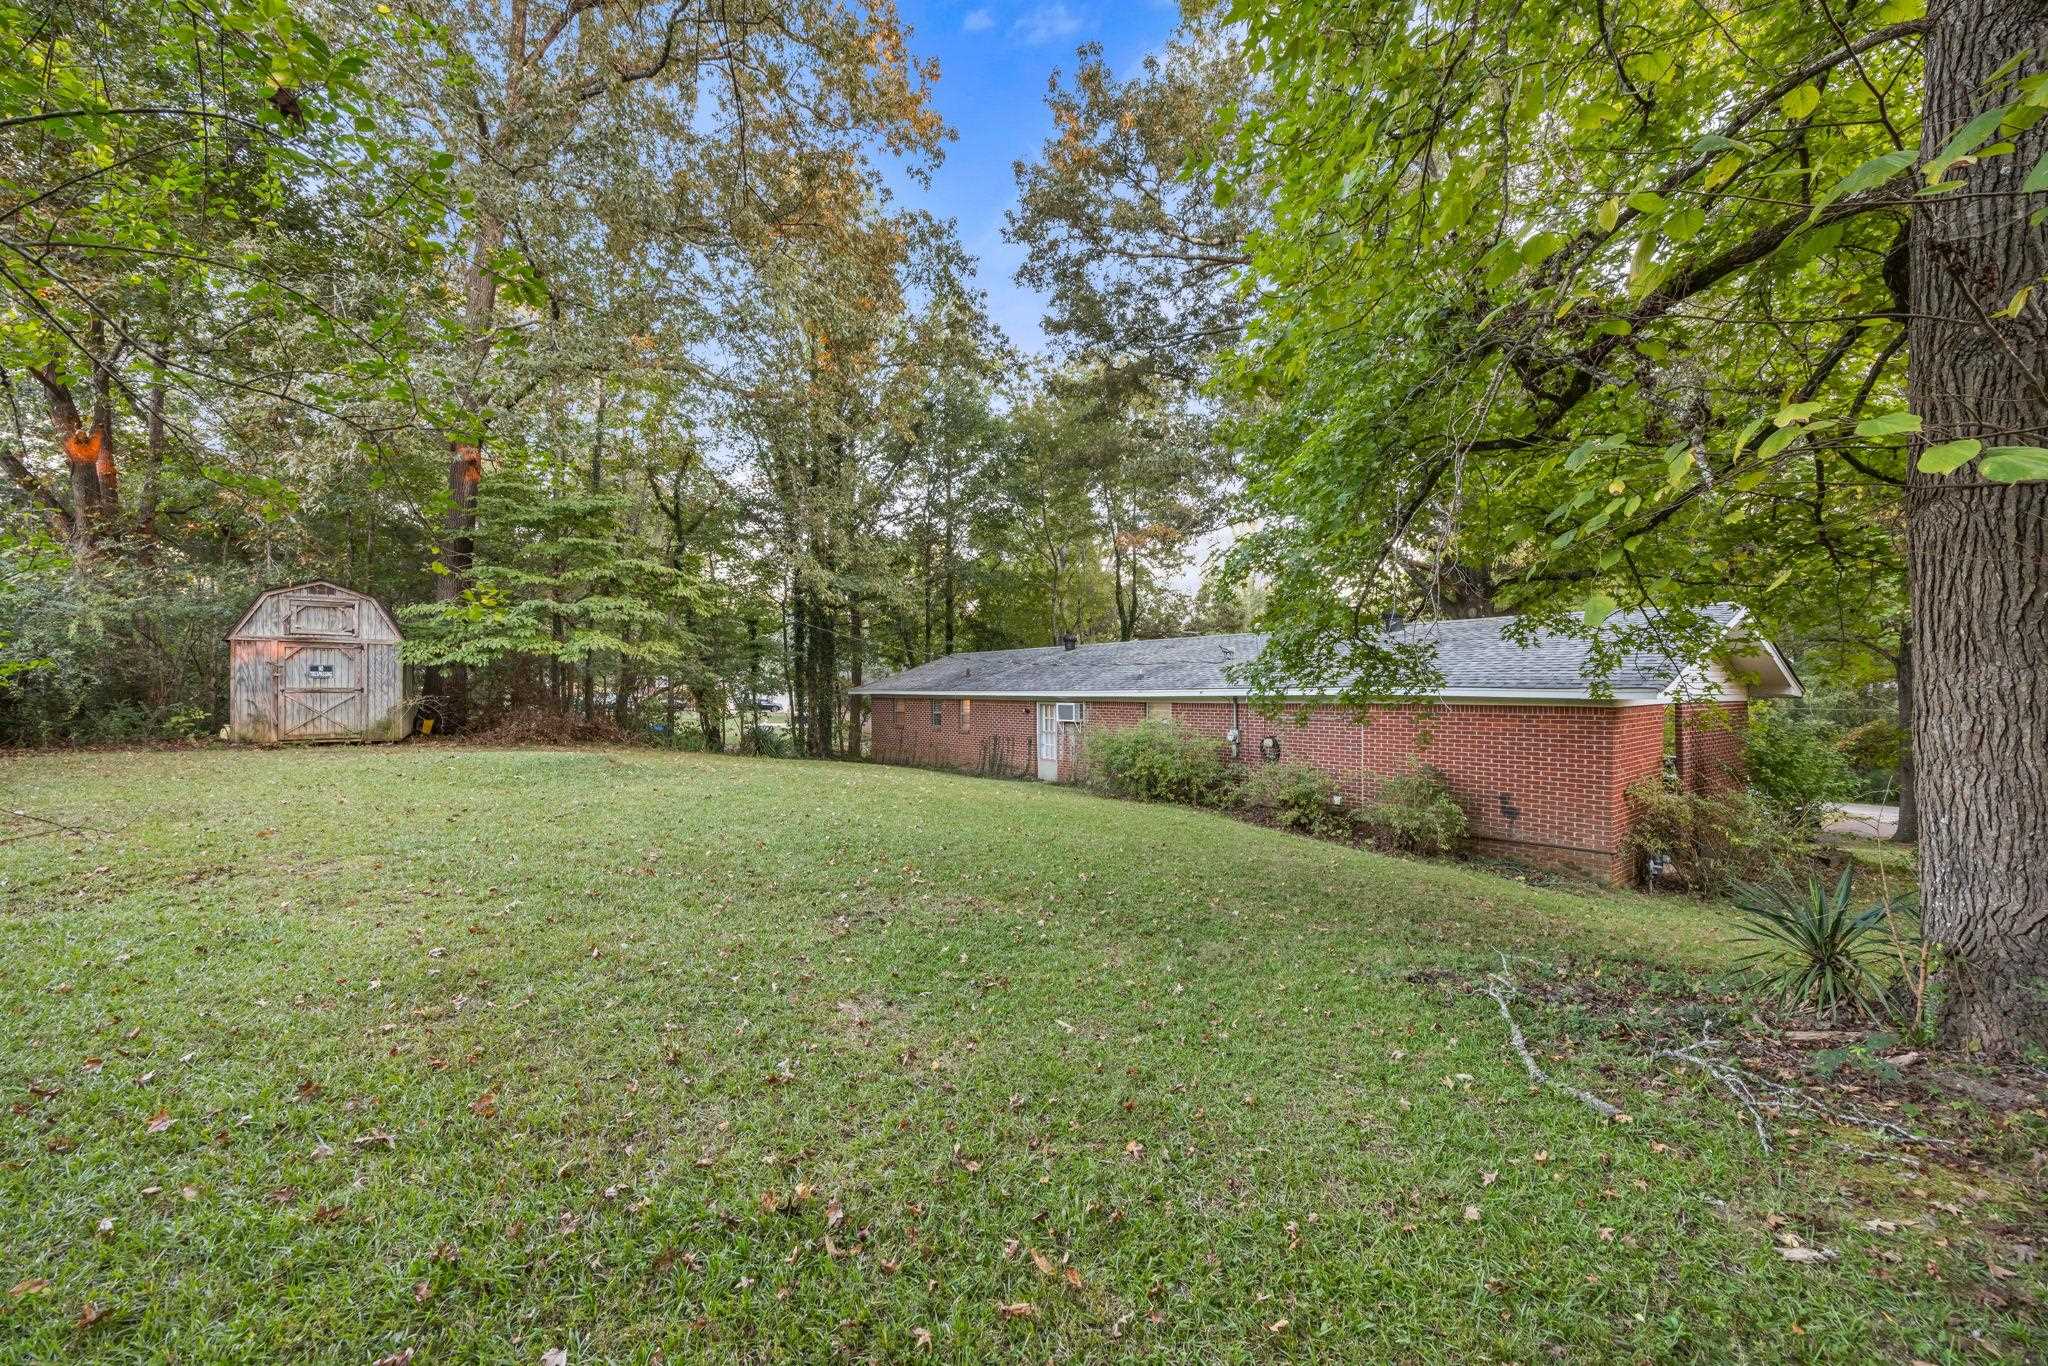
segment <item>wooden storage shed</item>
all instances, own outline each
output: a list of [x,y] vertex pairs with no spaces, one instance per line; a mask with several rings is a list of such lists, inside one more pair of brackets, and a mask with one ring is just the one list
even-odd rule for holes
[[398,650],[401,637],[393,616],[375,599],[323,580],[271,590],[259,596],[227,638],[231,652],[229,739],[252,743],[397,741],[410,730]]

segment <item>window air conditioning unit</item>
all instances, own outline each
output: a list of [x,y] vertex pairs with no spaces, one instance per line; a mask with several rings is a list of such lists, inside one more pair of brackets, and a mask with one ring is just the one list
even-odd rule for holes
[[1082,704],[1075,702],[1057,702],[1055,706],[1055,718],[1057,722],[1066,723],[1079,723],[1082,718]]

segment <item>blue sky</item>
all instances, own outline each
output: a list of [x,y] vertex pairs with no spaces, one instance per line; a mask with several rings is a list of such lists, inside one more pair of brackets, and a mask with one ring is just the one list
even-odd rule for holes
[[901,0],[902,17],[913,29],[911,51],[940,61],[935,107],[957,134],[928,192],[898,174],[890,177],[903,201],[956,220],[961,242],[980,263],[979,284],[988,294],[991,315],[1015,344],[1030,350],[1039,347],[1042,300],[1012,279],[1020,254],[1001,239],[1003,215],[1016,198],[1012,162],[1035,159],[1052,126],[1043,101],[1048,76],[1055,68],[1071,73],[1079,44],[1099,41],[1112,68],[1121,75],[1132,72],[1144,55],[1161,46],[1178,22],[1178,4],[1166,0]]

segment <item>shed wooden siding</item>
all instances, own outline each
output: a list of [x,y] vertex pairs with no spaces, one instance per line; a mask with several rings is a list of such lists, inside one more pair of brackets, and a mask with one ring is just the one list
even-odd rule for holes
[[322,581],[273,590],[260,596],[229,636],[230,660],[229,734],[232,739],[261,744],[402,740],[409,730],[397,625],[376,599]]

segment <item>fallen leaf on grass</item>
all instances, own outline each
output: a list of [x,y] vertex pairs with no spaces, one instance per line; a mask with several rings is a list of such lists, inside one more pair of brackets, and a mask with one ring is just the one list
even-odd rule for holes
[[351,1140],[351,1146],[359,1150],[366,1150],[380,1146],[388,1150],[395,1149],[395,1136],[386,1131],[377,1130]]
[[930,1330],[922,1327],[913,1328],[913,1336],[917,1347],[928,1349],[933,1346],[933,1335]]
[[1273,1334],[1277,1334],[1286,1330],[1289,1324],[1289,1319],[1282,1318],[1266,1326],[1267,1331]]
[[1468,1205],[1464,1208],[1463,1215],[1464,1220],[1468,1222],[1479,1222],[1481,1218],[1481,1211],[1479,1205]]
[[1002,1319],[1029,1319],[1038,1317],[1038,1311],[1034,1304],[1026,1301],[1000,1305],[999,1310]]
[[104,1317],[107,1310],[95,1301],[87,1301],[82,1307],[75,1321],[76,1327],[82,1329],[91,1327]]
[[1835,1260],[1837,1255],[1833,1250],[1824,1248],[1812,1248],[1800,1246],[1777,1246],[1774,1250],[1784,1259],[1791,1262],[1804,1264],[1829,1262]]
[[567,1348],[558,1348],[548,1350],[542,1354],[541,1362],[543,1366],[567,1366],[568,1358]]
[[494,1118],[497,1113],[497,1097],[495,1091],[486,1091],[469,1104],[469,1110],[480,1118]]
[[150,1117],[147,1123],[147,1132],[154,1134],[164,1132],[174,1125],[176,1121],[166,1109],[161,1109]]
[[26,1278],[15,1284],[8,1292],[11,1298],[18,1299],[31,1295],[45,1294],[49,1291],[51,1284],[47,1278]]

